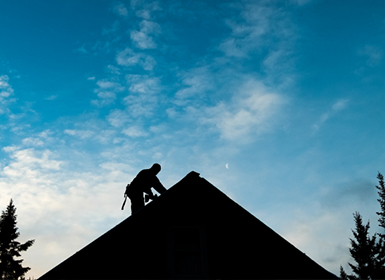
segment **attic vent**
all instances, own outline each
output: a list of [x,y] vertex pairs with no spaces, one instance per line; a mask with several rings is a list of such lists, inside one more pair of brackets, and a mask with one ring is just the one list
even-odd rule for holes
[[205,238],[203,229],[199,227],[185,226],[187,227],[173,227],[171,234],[171,247],[169,253],[169,260],[172,273],[175,277],[196,278],[202,278],[207,273],[207,258],[205,244]]

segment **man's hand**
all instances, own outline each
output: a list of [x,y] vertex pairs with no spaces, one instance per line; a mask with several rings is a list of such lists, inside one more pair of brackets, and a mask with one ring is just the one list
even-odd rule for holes
[[148,202],[150,199],[153,200],[159,196],[157,194],[153,195],[152,193],[150,194],[146,194],[145,197],[145,202]]

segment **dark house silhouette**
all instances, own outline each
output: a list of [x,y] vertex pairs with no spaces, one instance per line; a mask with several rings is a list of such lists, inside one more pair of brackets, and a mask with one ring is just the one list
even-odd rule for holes
[[195,172],[191,172],[184,178],[159,197],[42,276],[40,280],[53,279],[336,279],[337,277],[320,266],[251,214]]

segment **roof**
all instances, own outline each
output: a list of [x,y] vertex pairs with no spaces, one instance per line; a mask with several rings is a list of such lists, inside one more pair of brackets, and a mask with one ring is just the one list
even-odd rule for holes
[[[337,277],[323,268],[207,181],[194,171],[189,174],[159,197],[141,209],[42,276],[40,280],[51,279],[160,279],[183,278],[178,271],[178,253],[177,229],[199,230],[198,263],[202,264],[194,278],[227,279],[284,279],[336,279]],[[185,251],[190,255],[184,258],[182,262],[190,258],[192,253]],[[189,238],[187,233],[184,238]]]

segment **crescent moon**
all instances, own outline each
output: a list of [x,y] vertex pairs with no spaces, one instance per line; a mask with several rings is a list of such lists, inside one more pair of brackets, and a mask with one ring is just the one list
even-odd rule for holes
[[229,164],[227,162],[225,166],[227,170],[228,168],[229,170]]

